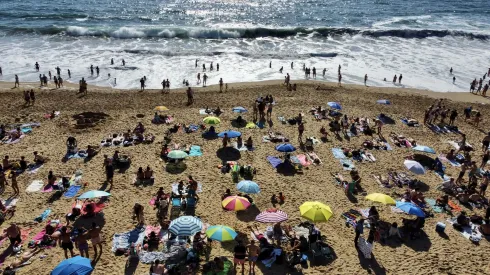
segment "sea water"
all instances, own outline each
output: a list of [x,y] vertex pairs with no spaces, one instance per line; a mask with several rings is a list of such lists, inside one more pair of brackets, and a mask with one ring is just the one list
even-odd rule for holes
[[[344,83],[363,83],[364,75],[368,74],[368,84],[374,86],[388,86],[418,88],[439,91],[468,91],[470,82],[483,76],[490,66],[490,1],[424,0],[401,1],[383,0],[195,0],[191,1],[183,0],[62,0],[58,1],[32,0],[13,1],[1,0],[0,5],[0,65],[4,71],[0,81],[13,81],[16,73],[22,81],[38,81],[40,73],[48,75],[49,70],[54,76],[59,65],[64,80],[76,83],[83,77],[91,84],[126,89],[139,88],[139,78],[147,76],[147,88],[159,88],[163,79],[169,79],[172,88],[184,87],[183,80],[188,80],[192,87],[197,85],[197,73],[202,73],[202,63],[207,65],[208,84],[217,84],[221,77],[225,83],[281,79],[289,72],[292,80],[304,79],[303,64],[317,70],[317,80],[336,81],[340,64]],[[100,66],[100,76],[91,76],[89,66]],[[403,74],[402,85],[392,83],[394,74]],[[34,70],[36,60],[42,68],[39,73]],[[454,70],[455,85],[449,72],[452,66]],[[214,71],[209,71],[210,62],[214,62]],[[67,75],[67,69],[71,70],[71,80]],[[126,66],[122,66],[121,59],[126,60]],[[321,75],[325,67],[326,76]],[[218,63],[221,70],[215,70]],[[116,64],[111,65],[111,57]]]

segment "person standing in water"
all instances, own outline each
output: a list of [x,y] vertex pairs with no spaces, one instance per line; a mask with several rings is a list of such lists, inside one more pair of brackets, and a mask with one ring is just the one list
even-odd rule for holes
[[15,82],[14,87],[20,87],[19,78],[17,74],[15,76]]
[[312,71],[313,73],[313,78],[316,78],[316,69],[314,66]]
[[40,67],[37,61],[35,64],[35,68],[38,73],[39,71]]
[[342,74],[338,74],[338,86],[341,86]]
[[456,78],[457,77],[453,76],[453,84],[455,84]]
[[99,77],[100,70],[98,66],[97,65],[96,70],[97,77]]
[[55,69],[56,69],[58,77],[59,75],[60,77],[61,71],[61,70],[58,65]]
[[219,63],[217,63],[216,68],[217,66],[217,71],[219,71]]
[[199,72],[197,75],[197,84],[200,84],[201,80],[201,76]]
[[166,82],[164,78],[162,82],[161,81],[162,89],[162,93],[164,91],[166,86]]
[[202,67],[203,72],[207,71],[206,70],[206,67],[204,63],[203,62]]
[[126,63],[124,59],[122,59],[122,64],[124,67]]
[[283,72],[283,67],[282,65],[279,71],[282,75]]
[[364,77],[364,83],[366,87],[367,85],[368,76],[366,73]]
[[68,71],[68,78],[71,78],[71,72],[68,68],[67,73]]
[[204,72],[203,77],[203,87],[207,86],[206,85],[207,79],[208,78],[206,74]]
[[0,76],[4,75],[3,74],[2,72],[2,68],[0,66]]
[[450,70],[450,74],[454,73],[453,72],[453,68],[451,66]]
[[401,73],[398,79],[399,84],[401,84],[402,78],[403,77]]
[[145,82],[144,78],[141,78],[140,81],[141,91],[144,91],[145,87]]
[[269,66],[269,68],[272,68],[272,61],[270,61]]
[[224,91],[223,90],[223,80],[221,77],[219,81],[220,92]]
[[198,59],[196,59],[195,62],[195,68],[199,67],[198,66]]
[[396,73],[393,79],[393,83],[396,83],[397,79],[397,76]]
[[291,62],[291,69],[293,69],[294,62]]
[[341,73],[341,66],[339,63],[338,72],[339,76]]
[[326,70],[326,68],[324,68],[323,71],[323,78],[325,78]]
[[111,65],[114,65],[114,60],[115,59],[111,58]]
[[92,77],[94,73],[94,69],[93,65],[90,66],[91,75]]
[[52,76],[51,71],[48,71],[50,81],[52,78]]

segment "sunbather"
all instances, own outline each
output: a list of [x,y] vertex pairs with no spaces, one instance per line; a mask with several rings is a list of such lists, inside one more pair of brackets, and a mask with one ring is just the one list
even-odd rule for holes
[[153,170],[151,170],[151,169],[148,165],[144,173],[144,178],[145,180],[149,180],[153,178]]
[[99,149],[96,149],[90,145],[88,145],[88,147],[86,151],[88,159],[89,158],[91,158],[95,156],[99,151]]
[[456,156],[455,155],[455,151],[456,150],[452,149],[448,152],[450,153],[447,153],[445,157],[446,157],[446,159],[450,160],[454,160]]
[[137,172],[136,175],[136,179],[139,181],[143,181],[145,178],[145,174],[142,167],[139,167]]
[[145,129],[142,123],[140,122],[139,122],[133,131],[135,133],[142,133],[140,134],[144,133]]
[[444,195],[442,196],[436,200],[436,206],[441,206],[439,207],[445,208],[448,204],[449,200],[448,195]]
[[34,160],[33,160],[37,165],[42,164],[46,162],[48,160],[45,158],[36,151],[33,152],[34,156]]
[[379,173],[377,174],[373,174],[373,176],[378,183],[384,187],[389,188],[393,187],[394,186],[390,184],[390,178],[384,176]]
[[[14,270],[20,267],[27,265],[31,263],[29,260],[33,257],[38,253],[44,250],[36,246],[33,250],[26,252],[23,253],[21,257],[16,259],[11,263],[7,266],[2,274],[15,274]],[[7,272],[10,271],[12,272]]]
[[230,189],[226,189],[225,193],[222,195],[221,200],[223,200],[228,197],[231,196],[232,196]]
[[257,226],[255,226],[255,231],[252,226],[248,226],[249,230],[250,229],[254,236],[259,242],[261,247],[263,246],[267,246],[268,244],[268,243],[267,239],[266,239],[264,234],[259,230]]

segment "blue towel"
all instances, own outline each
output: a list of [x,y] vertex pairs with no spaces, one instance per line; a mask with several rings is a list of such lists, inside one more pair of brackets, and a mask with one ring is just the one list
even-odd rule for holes
[[345,155],[342,150],[343,149],[337,148],[333,148],[331,149],[333,154],[335,158],[339,159],[343,159],[347,157]]
[[408,125],[408,121],[405,119],[400,119],[401,122],[407,125]]
[[267,159],[274,168],[278,168],[276,167],[279,166],[282,162],[282,160],[276,157],[272,156],[268,156]]
[[189,131],[192,131],[193,132],[198,130],[199,128],[199,126],[195,125],[190,125],[189,127]]
[[21,129],[22,133],[27,134],[27,133],[31,133],[32,132],[32,128],[30,127],[24,127],[22,128]]
[[201,147],[196,145],[192,145],[189,152],[189,156],[195,157],[200,156],[202,156]]
[[80,158],[86,158],[87,154],[86,155],[85,151],[78,151],[80,152],[72,153],[68,153],[68,151],[65,155],[64,159],[69,160],[69,159]]
[[71,186],[70,186],[64,194],[65,197],[70,198],[74,197],[81,188],[81,186],[77,185],[73,185]]
[[47,209],[39,216],[34,219],[34,221],[41,222],[47,219],[47,218],[52,211],[49,208]]
[[348,170],[349,171],[355,168],[354,164],[348,159],[340,159],[340,162],[344,170]]

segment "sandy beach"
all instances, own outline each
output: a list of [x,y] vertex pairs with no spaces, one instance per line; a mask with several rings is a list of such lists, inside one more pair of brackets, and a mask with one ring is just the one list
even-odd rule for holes
[[[349,85],[338,87],[336,83],[297,81],[298,91],[287,91],[281,80],[263,82],[230,84],[227,92],[219,93],[217,86],[194,89],[194,105],[186,106],[186,95],[183,89],[173,90],[164,94],[157,90],[140,91],[111,89],[90,86],[86,96],[77,94],[78,84],[59,89],[53,87],[40,89],[38,83],[26,83],[14,89],[12,83],[0,82],[0,122],[4,124],[39,122],[41,126],[34,129],[17,144],[0,144],[1,158],[8,155],[12,161],[24,156],[32,162],[34,150],[51,159],[35,174],[22,173],[18,178],[20,190],[14,216],[2,223],[1,230],[16,222],[21,228],[32,229],[23,246],[28,252],[27,243],[44,228],[45,222],[35,223],[34,219],[49,207],[52,211],[48,219],[59,219],[63,222],[75,199],[62,197],[50,202],[51,193],[24,192],[34,179],[46,181],[49,170],[58,175],[73,175],[78,169],[83,172],[82,182],[87,184],[77,195],[89,190],[106,188],[102,155],[112,155],[116,149],[132,158],[132,165],[124,174],[116,171],[109,201],[103,210],[104,220],[102,229],[103,253],[95,265],[93,275],[148,274],[149,266],[140,262],[135,269],[126,269],[126,256],[116,256],[111,251],[113,234],[133,230],[137,223],[131,218],[134,203],[142,204],[147,225],[157,225],[156,212],[148,203],[160,187],[170,193],[172,183],[184,180],[190,175],[203,185],[196,211],[203,223],[228,225],[240,233],[238,238],[247,242],[251,239],[247,226],[255,224],[262,230],[273,225],[254,222],[255,216],[260,212],[272,207],[269,197],[282,191],[286,199],[285,203],[278,207],[289,215],[288,225],[295,226],[306,220],[300,217],[299,205],[307,201],[318,201],[331,206],[334,215],[326,222],[316,224],[333,250],[335,257],[323,264],[301,269],[305,274],[490,274],[485,251],[490,250],[490,244],[484,237],[477,246],[447,224],[444,237],[435,232],[436,222],[444,222],[452,216],[446,213],[434,213],[434,217],[426,219],[423,236],[415,240],[406,237],[403,243],[374,243],[373,260],[367,262],[354,246],[354,228],[347,226],[342,214],[350,209],[366,209],[376,204],[382,221],[402,223],[402,218],[414,218],[406,214],[392,212],[391,207],[367,200],[359,193],[354,200],[349,200],[344,193],[344,189],[336,185],[330,173],[342,173],[346,178],[350,178],[330,149],[339,147],[359,148],[368,137],[363,135],[337,139],[329,131],[329,141],[314,145],[314,151],[324,163],[305,167],[302,174],[284,175],[275,171],[265,157],[284,155],[274,149],[275,143],[262,141],[270,125],[275,132],[282,132],[298,150],[294,154],[304,154],[299,146],[297,126],[280,123],[278,116],[289,118],[304,112],[306,123],[304,137],[321,137],[320,130],[322,126],[328,127],[328,120],[317,121],[308,111],[312,108],[320,106],[326,107],[328,102],[340,102],[343,112],[350,117],[366,117],[372,119],[382,113],[394,119],[395,123],[383,125],[383,134],[394,150],[370,150],[377,160],[371,163],[354,163],[362,178],[361,185],[367,193],[385,193],[398,200],[407,188],[383,188],[373,178],[372,173],[386,174],[390,171],[408,172],[403,163],[405,157],[414,152],[410,149],[397,147],[387,138],[393,132],[415,139],[418,144],[433,147],[437,153],[432,158],[453,148],[447,141],[460,141],[461,135],[452,133],[436,134],[426,126],[410,127],[400,122],[400,117],[413,117],[423,122],[424,110],[441,98],[446,108],[458,110],[459,115],[455,123],[475,149],[471,156],[479,164],[482,156],[481,141],[490,126],[486,116],[490,111],[487,98],[466,93],[438,93],[429,91]],[[222,174],[218,168],[222,162],[219,152],[222,145],[221,139],[203,140],[200,131],[193,133],[178,132],[172,135],[172,143],[201,146],[203,156],[190,157],[184,161],[187,167],[181,174],[166,173],[165,164],[159,157],[165,131],[175,123],[200,124],[205,116],[199,114],[199,109],[219,107],[225,112],[220,115],[221,124],[216,127],[218,131],[233,129],[241,132],[244,140],[252,136],[255,151],[240,151],[239,164],[252,164],[258,170],[253,180],[261,186],[261,193],[253,196],[256,208],[240,212],[224,211],[221,206],[221,195],[228,187],[234,194],[238,193],[230,174]],[[104,147],[99,154],[89,161],[74,158],[62,163],[66,150],[65,142],[68,136],[76,137],[79,148],[86,149],[88,145],[99,145],[101,140],[115,133],[122,133],[134,128],[141,121],[148,132],[156,136],[155,143],[124,147]],[[238,116],[231,108],[241,105],[251,111],[243,116],[248,121],[252,120],[252,108],[254,99],[271,94],[275,100],[271,121],[262,129],[234,128],[230,122]],[[64,257],[62,249],[58,246],[44,251],[31,259],[32,263],[20,269],[16,274],[48,274]],[[432,170],[423,175],[413,176],[426,184],[425,197],[435,199],[444,194],[436,188],[443,180]],[[108,114],[107,118],[94,126],[82,129],[77,128],[73,116],[84,112],[98,112]],[[156,172],[154,186],[138,187],[132,184],[137,168],[149,166]],[[209,257],[225,256],[232,261],[235,242],[223,243],[213,242]],[[175,121],[169,125],[151,124],[155,106],[169,107],[165,113],[174,117]],[[464,121],[463,111],[468,105],[480,111],[483,118],[478,128]],[[255,274],[287,274],[292,272],[284,265],[273,264],[270,269],[258,264]],[[36,90],[36,103],[25,108],[22,90]],[[457,177],[460,169],[445,163],[447,175]],[[485,215],[483,208],[471,210],[461,206],[469,214]],[[47,120],[43,115],[59,110],[59,117]],[[1,198],[5,200],[14,192],[8,185]],[[375,102],[380,99],[388,99],[392,105],[380,105]],[[4,262],[1,269],[14,260],[16,256],[10,256]],[[4,251],[8,245],[8,240],[1,244],[0,251]],[[203,255],[200,263],[206,263]]]

